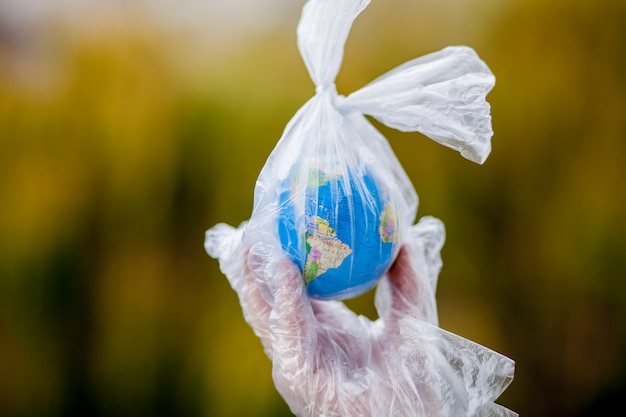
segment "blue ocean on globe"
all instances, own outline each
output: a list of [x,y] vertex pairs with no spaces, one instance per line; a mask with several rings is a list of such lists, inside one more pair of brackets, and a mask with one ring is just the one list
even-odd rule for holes
[[302,272],[309,296],[316,299],[331,300],[352,298],[374,287],[391,264],[396,253],[398,237],[396,207],[377,184],[371,174],[357,175],[351,173],[344,175],[333,173],[329,170],[312,169],[305,173],[293,175],[283,182],[280,194],[280,204],[278,230],[282,247],[299,267]]

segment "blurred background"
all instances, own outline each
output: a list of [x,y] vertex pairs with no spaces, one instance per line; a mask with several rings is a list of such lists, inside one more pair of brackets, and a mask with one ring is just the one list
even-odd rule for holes
[[[315,92],[297,50],[295,32],[303,0],[162,0],[158,1],[0,0],[0,417],[97,416],[262,417],[292,416],[271,382],[271,363],[242,317],[237,297],[203,247],[204,231],[220,221],[236,225],[250,216],[255,179],[290,117]],[[622,0],[420,0],[375,0],[357,20],[350,35],[337,87],[345,95],[406,60],[452,45],[471,45],[494,71],[498,82],[490,95],[494,131],[492,156],[481,167],[418,134],[400,133],[376,124],[392,145],[420,195],[419,216],[432,215],[445,221],[447,232],[438,296],[441,327],[501,352],[516,361],[515,381],[498,401],[524,416],[543,417],[606,415],[626,393],[626,41],[626,3]],[[348,303],[359,312],[375,319],[371,292]]]

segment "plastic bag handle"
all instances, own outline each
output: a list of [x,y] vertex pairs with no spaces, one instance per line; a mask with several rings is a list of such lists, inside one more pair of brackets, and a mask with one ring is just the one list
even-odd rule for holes
[[495,78],[487,66],[470,47],[454,46],[414,59],[390,71],[348,96],[339,106],[341,112],[357,111],[372,116],[384,124],[402,131],[417,131],[442,144],[458,151],[466,158],[481,165],[485,161],[491,150],[491,138],[493,134],[491,125],[490,106],[485,97],[495,84]]
[[442,50],[410,61],[390,71],[344,99],[337,95],[334,83],[342,62],[345,43],[354,20],[367,6],[371,0],[310,0],[304,5],[297,31],[299,49],[310,76],[316,87],[316,96],[330,91],[336,99],[332,100],[343,113],[354,111],[372,116],[384,124],[402,131],[417,131],[444,145],[459,151],[466,158],[482,165],[491,151],[491,138],[493,134],[491,126],[490,107],[485,97],[495,84],[495,78],[487,66],[471,48],[459,46],[446,48]]

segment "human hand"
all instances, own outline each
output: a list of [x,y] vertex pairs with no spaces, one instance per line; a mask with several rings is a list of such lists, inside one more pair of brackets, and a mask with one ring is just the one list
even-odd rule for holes
[[395,262],[378,285],[375,301],[379,317],[375,322],[357,315],[339,301],[318,301],[308,297],[299,269],[288,260],[272,252],[271,247],[264,243],[246,244],[244,224],[238,229],[222,224],[208,231],[205,245],[209,254],[220,260],[220,266],[238,295],[245,319],[260,339],[273,364],[273,377],[276,387],[296,415],[301,417],[424,416],[516,416],[513,412],[493,402],[512,381],[514,362],[495,352],[439,328],[434,295],[440,264],[439,251],[443,242],[443,225],[436,219],[424,218],[412,229]]

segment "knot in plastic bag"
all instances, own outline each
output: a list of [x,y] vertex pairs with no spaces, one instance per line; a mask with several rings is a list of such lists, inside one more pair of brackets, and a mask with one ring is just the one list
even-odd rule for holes
[[330,94],[334,96],[338,95],[335,83],[323,83],[325,84],[317,85],[315,90],[316,94],[317,95],[327,93],[325,94]]

